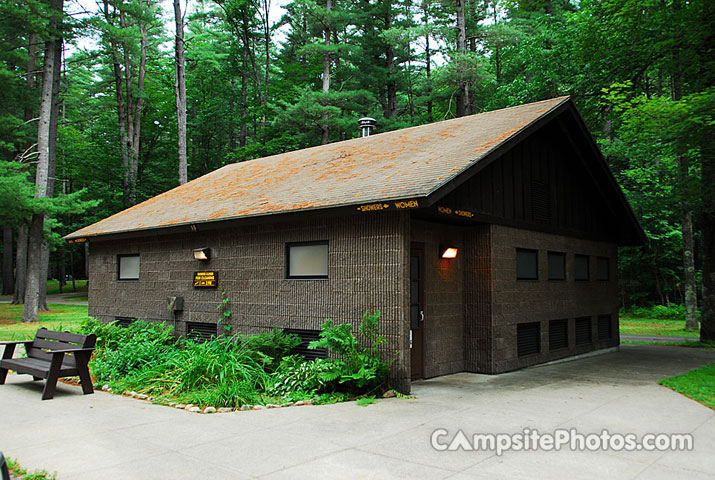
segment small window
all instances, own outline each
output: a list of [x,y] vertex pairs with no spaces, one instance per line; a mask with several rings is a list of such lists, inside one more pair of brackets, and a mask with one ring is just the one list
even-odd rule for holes
[[590,344],[592,339],[591,330],[591,317],[581,317],[575,319],[575,339],[576,345],[581,345]]
[[538,322],[517,324],[517,351],[518,357],[521,357],[534,354],[538,354],[540,351],[540,323]]
[[606,281],[610,280],[610,262],[609,258],[603,257],[597,257],[597,279],[600,281]]
[[566,280],[566,254],[558,252],[548,252],[548,280]]
[[568,348],[568,320],[564,319],[559,320],[551,320],[549,323],[549,350],[552,351]]
[[589,270],[589,256],[585,255],[580,255],[576,254],[574,258],[574,279],[577,281],[587,281],[590,279]]
[[538,280],[538,250],[516,249],[517,275],[517,280]]
[[611,315],[598,315],[598,340],[610,340],[612,337],[612,326]]
[[134,254],[130,255],[118,255],[118,280],[138,280],[140,272],[140,258],[139,254]]
[[328,278],[328,241],[316,242],[293,244],[287,244],[287,278],[296,278],[313,279]]

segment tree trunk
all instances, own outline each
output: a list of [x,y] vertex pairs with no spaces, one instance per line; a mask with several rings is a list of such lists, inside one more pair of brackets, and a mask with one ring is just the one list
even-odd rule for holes
[[[457,69],[457,83],[458,89],[456,107],[456,116],[459,117],[469,114],[469,104],[470,106],[468,81],[467,81],[463,66],[464,59],[459,58],[459,63]],[[457,26],[457,50],[459,55],[466,55],[466,25],[464,0],[456,0]]]
[[715,341],[715,192],[713,188],[715,184],[715,135],[711,126],[706,126],[702,141],[701,160],[702,222],[702,246],[703,254],[702,277],[702,309],[700,333],[700,341]]
[[187,153],[186,146],[187,142],[186,123],[186,82],[184,51],[185,51],[184,36],[184,20],[181,11],[180,0],[174,0],[175,23],[176,29],[175,52],[175,86],[178,132],[178,182],[181,185],[187,182]]
[[685,316],[687,329],[698,329],[697,308],[697,291],[694,252],[692,213],[688,206],[687,202],[683,202],[682,215],[682,231],[683,253],[685,304],[686,315]]
[[[324,37],[324,45],[326,48],[323,54],[323,66],[322,91],[325,97],[329,93],[331,76],[330,65],[331,60],[328,48],[330,46],[331,38],[331,30],[330,25],[327,20],[323,30]],[[325,144],[329,143],[329,128],[328,121],[329,117],[327,112],[324,112],[321,118],[321,127],[322,133],[321,144]],[[332,8],[332,0],[326,0],[326,11],[330,12]]]
[[[35,182],[37,189],[35,197],[47,197],[49,193],[48,188],[50,183],[52,151],[55,147],[51,143],[56,140],[56,132],[52,133],[53,119],[53,113],[58,114],[53,104],[57,101],[55,77],[59,70],[57,63],[61,61],[56,52],[61,52],[61,38],[57,34],[63,8],[63,0],[52,0],[51,6],[54,11],[50,19],[50,31],[54,33],[45,43],[42,91],[38,129],[38,159]],[[29,235],[28,249],[27,277],[23,315],[23,322],[36,322],[38,318],[38,310],[40,299],[40,278],[44,270],[42,263],[43,258],[42,247],[44,240],[44,213],[35,213],[32,217]],[[56,130],[56,116],[54,126]]]
[[[427,84],[427,97],[428,95],[427,105],[428,123],[433,122],[433,106],[432,95],[431,72],[431,57],[430,36],[429,27],[425,34],[425,69]],[[430,2],[423,2],[423,8],[424,16],[423,21],[425,26],[429,26],[429,16]]]
[[[395,71],[395,58],[393,45],[387,44],[385,52],[386,57],[387,79],[386,87],[387,93],[385,116],[387,118],[395,118],[397,111],[397,85]],[[385,15],[385,32],[391,28],[392,18],[392,4],[387,1],[387,11]]]
[[12,304],[20,304],[24,303],[26,282],[27,260],[28,234],[28,230],[27,225],[23,224],[18,227],[17,234],[17,240],[15,282],[15,286],[13,295]]
[[3,280],[2,287],[2,295],[9,295],[13,293],[13,229],[9,226],[3,226],[3,265],[2,276]]

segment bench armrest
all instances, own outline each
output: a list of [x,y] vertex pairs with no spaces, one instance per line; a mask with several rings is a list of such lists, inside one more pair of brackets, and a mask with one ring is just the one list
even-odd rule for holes
[[31,343],[35,340],[22,340],[20,341],[0,341],[0,345],[14,345]]
[[87,352],[91,352],[95,350],[95,348],[70,348],[68,349],[64,349],[48,350],[48,353],[68,353]]

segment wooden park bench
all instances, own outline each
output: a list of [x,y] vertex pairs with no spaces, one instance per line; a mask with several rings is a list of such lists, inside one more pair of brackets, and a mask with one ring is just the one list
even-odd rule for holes
[[[42,401],[53,398],[58,379],[64,377],[79,376],[84,394],[93,394],[93,388],[88,367],[88,363],[96,342],[96,334],[84,335],[47,330],[44,326],[38,330],[34,340],[26,341],[0,342],[5,348],[0,363],[0,385],[4,384],[9,369],[21,374],[31,374],[34,380],[47,379],[43,392]],[[12,358],[17,344],[23,344],[28,356],[24,358]]]

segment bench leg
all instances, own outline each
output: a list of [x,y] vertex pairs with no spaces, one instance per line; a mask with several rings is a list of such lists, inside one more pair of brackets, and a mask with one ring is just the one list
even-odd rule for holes
[[0,385],[3,385],[5,382],[8,371],[8,369],[2,368],[0,368]]
[[87,353],[75,353],[76,362],[83,392],[85,394],[91,394],[94,392],[92,383],[88,368],[89,354]]
[[42,380],[42,377],[39,377],[33,376],[33,381],[37,381]]
[[42,400],[52,399],[54,395],[58,379],[61,366],[62,358],[61,354],[59,355],[55,354],[51,363],[50,369],[47,377],[45,386],[43,390]]

